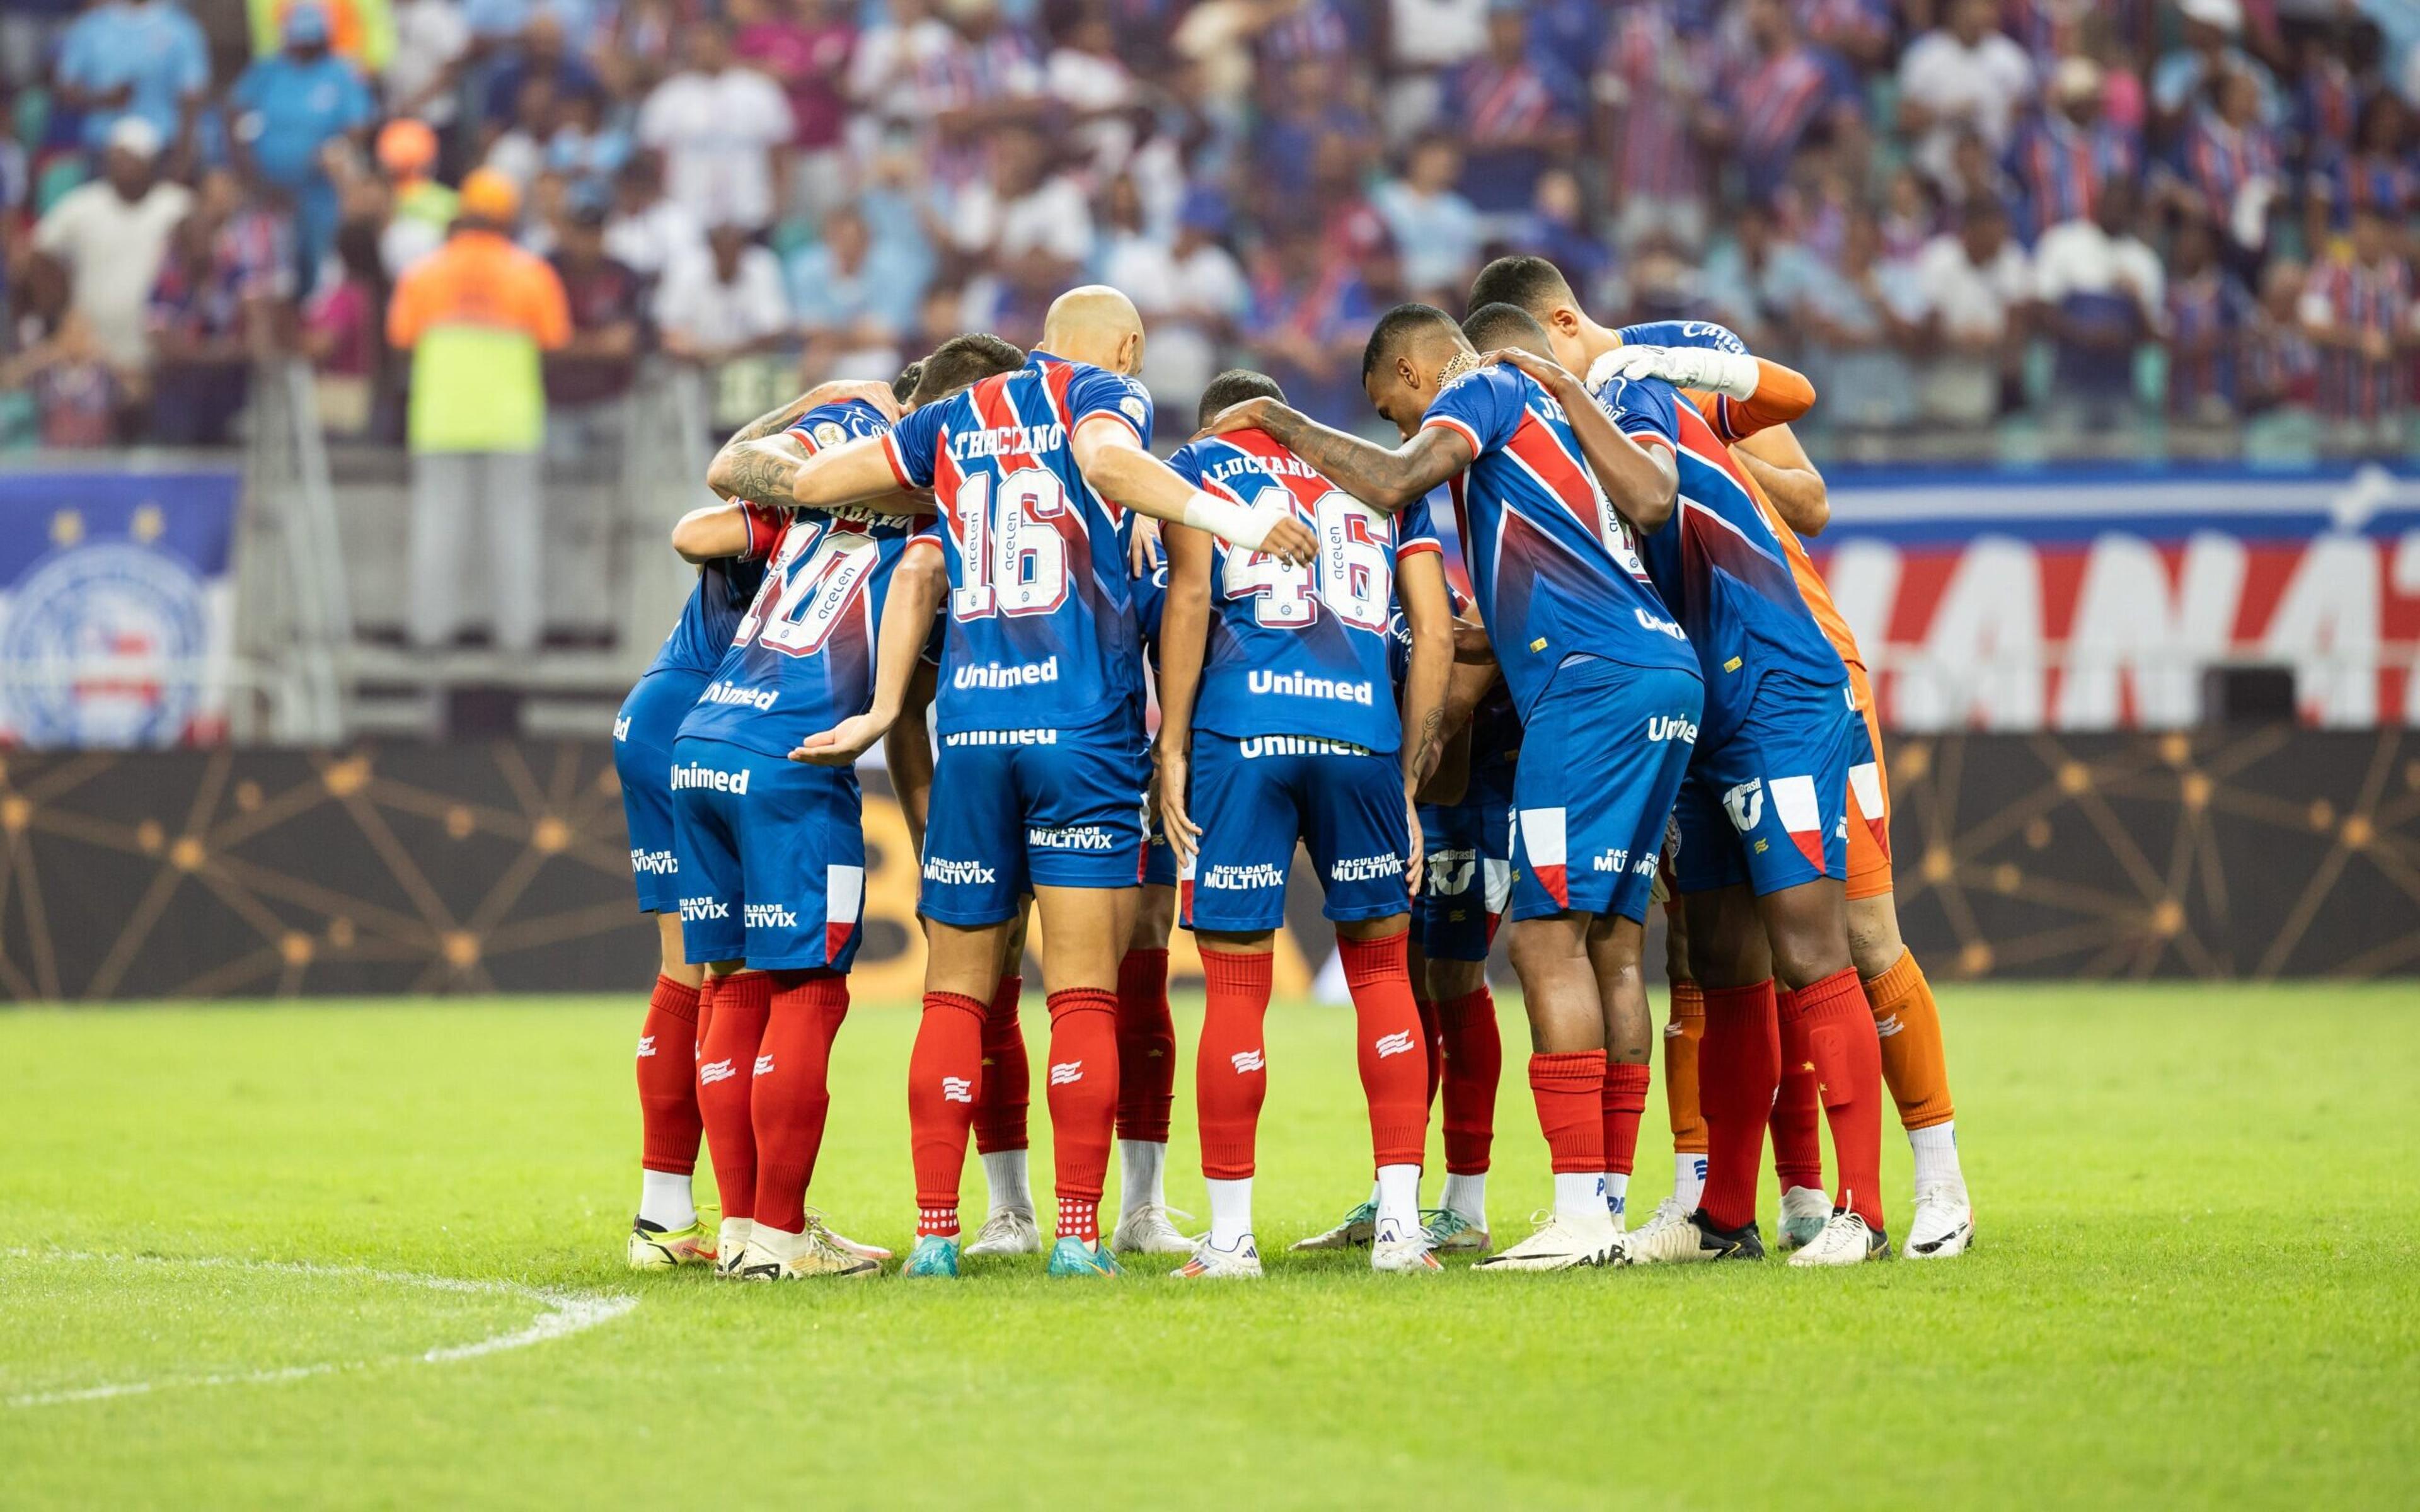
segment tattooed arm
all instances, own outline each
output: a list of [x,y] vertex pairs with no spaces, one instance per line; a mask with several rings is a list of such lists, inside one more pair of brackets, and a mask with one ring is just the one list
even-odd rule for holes
[[872,513],[908,515],[929,513],[933,506],[928,495],[905,490],[891,462],[886,437],[864,437],[806,455],[796,442],[783,434],[769,438],[735,443],[719,455],[709,473],[708,485],[721,494],[775,507],[831,509],[847,506]]
[[1463,471],[1474,460],[1470,440],[1461,433],[1442,427],[1419,430],[1397,450],[1327,427],[1275,400],[1256,398],[1230,408],[1212,419],[1204,434],[1218,434],[1258,428],[1307,462],[1353,497],[1390,516],[1423,497],[1435,486]]
[[[845,380],[824,383],[738,428],[719,451],[713,464],[719,465],[734,447],[773,437],[788,429],[801,416],[819,406],[861,399],[872,404],[888,419],[895,422],[902,411],[888,384],[866,381]],[[714,474],[714,466],[710,464],[709,480]]]

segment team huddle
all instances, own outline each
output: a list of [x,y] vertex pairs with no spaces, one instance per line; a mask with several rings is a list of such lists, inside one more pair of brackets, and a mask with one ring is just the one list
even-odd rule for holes
[[[1032,915],[1049,1015],[1045,1091],[1054,1147],[1052,1276],[1116,1275],[1120,1254],[1183,1256],[1182,1279],[1262,1275],[1251,1202],[1274,943],[1298,844],[1318,874],[1352,1000],[1375,1178],[1368,1198],[1297,1249],[1367,1248],[1375,1271],[1434,1273],[1450,1252],[1495,1272],[1761,1257],[1757,1195],[1768,1130],[1782,1195],[1777,1244],[1804,1267],[1891,1256],[1879,1182],[1885,1084],[1915,1149],[1916,1200],[1899,1249],[1914,1258],[1961,1255],[1973,1240],[1931,991],[1897,933],[1875,700],[1854,642],[1798,538],[1826,523],[1823,482],[1788,429],[1816,400],[1806,379],[1699,322],[1608,330],[1589,318],[1552,263],[1508,256],[1480,272],[1466,318],[1405,304],[1377,321],[1363,358],[1367,397],[1402,438],[1392,448],[1311,422],[1263,374],[1223,373],[1202,396],[1192,440],[1160,461],[1135,306],[1106,286],[1063,294],[1031,354],[988,334],[954,337],[890,385],[829,383],[742,429],[716,455],[707,481],[721,500],[675,528],[699,586],[614,726],[641,908],[658,915],[664,957],[637,1052],[645,1145],[629,1262],[768,1280],[875,1275],[889,1253],[845,1237],[805,1205],[829,1110],[828,1069],[859,941],[866,854],[855,759],[880,740],[920,856],[927,980],[908,1075],[917,1225],[902,1275],[956,1276],[963,1257],[1044,1251],[1025,1161],[1032,1076],[1018,1007]],[[1497,1247],[1484,1205],[1502,1051],[1483,965],[1504,918],[1530,1026],[1529,1083],[1552,1163],[1554,1200],[1528,1238]],[[1194,1072],[1209,1231],[1179,1233],[1163,1196],[1177,1045],[1167,996],[1170,930],[1194,931],[1208,995]],[[1660,899],[1669,920],[1665,1081],[1675,1143],[1675,1191],[1634,1228],[1627,1201],[1656,1035],[1640,963],[1648,908]],[[971,1137],[989,1187],[985,1219],[962,1237],[959,1190]],[[722,1216],[709,1226],[690,1193],[700,1136],[711,1154]],[[1433,1108],[1441,1119],[1446,1177],[1435,1207],[1420,1192]],[[1121,1166],[1120,1211],[1104,1238],[1101,1206],[1113,1145]]]

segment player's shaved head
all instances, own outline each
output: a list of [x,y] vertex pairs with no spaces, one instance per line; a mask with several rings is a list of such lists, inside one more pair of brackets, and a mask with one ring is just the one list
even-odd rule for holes
[[929,403],[984,378],[1016,370],[1025,364],[1026,352],[997,335],[978,332],[957,335],[944,342],[918,364],[912,364],[919,373],[911,392],[903,401],[915,406]]
[[1379,318],[1364,348],[1363,386],[1374,408],[1408,436],[1439,387],[1445,367],[1471,350],[1458,324],[1445,311],[1427,304],[1410,303],[1395,306]]
[[1494,302],[1478,307],[1463,323],[1463,332],[1473,347],[1481,352],[1512,347],[1551,360],[1554,355],[1553,344],[1545,328],[1528,310],[1508,302]]
[[1280,385],[1271,377],[1253,370],[1237,368],[1224,371],[1212,379],[1202,394],[1197,414],[1197,425],[1206,426],[1213,417],[1230,407],[1255,398],[1269,398],[1283,404],[1285,396]]
[[1527,312],[1543,323],[1557,304],[1577,304],[1569,283],[1555,264],[1541,256],[1524,255],[1499,257],[1486,264],[1475,278],[1465,308],[1473,314],[1491,304],[1509,304]]
[[1051,303],[1045,319],[1042,348],[1058,357],[1092,364],[1130,377],[1140,370],[1144,331],[1138,309],[1125,293],[1106,285],[1089,285],[1068,290]]

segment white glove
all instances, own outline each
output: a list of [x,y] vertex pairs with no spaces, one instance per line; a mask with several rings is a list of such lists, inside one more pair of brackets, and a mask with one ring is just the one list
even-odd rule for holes
[[1625,345],[1602,355],[1590,365],[1586,385],[1593,392],[1616,377],[1627,378],[1657,378],[1680,388],[1715,393],[1742,402],[1754,396],[1761,375],[1753,356],[1701,347],[1671,347],[1643,345]]

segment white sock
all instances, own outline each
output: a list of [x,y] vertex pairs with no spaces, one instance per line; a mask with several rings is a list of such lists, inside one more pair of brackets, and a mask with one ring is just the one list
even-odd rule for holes
[[1234,1250],[1252,1233],[1251,1202],[1252,1180],[1206,1180],[1211,1215],[1210,1243],[1222,1250]]
[[1383,1165],[1377,1168],[1378,1202],[1375,1222],[1379,1230],[1384,1233],[1391,1223],[1395,1234],[1399,1237],[1419,1227],[1419,1186],[1422,1167],[1409,1164]]
[[1607,1211],[1603,1175],[1599,1173],[1556,1173],[1554,1177],[1555,1209],[1558,1217],[1565,1223],[1588,1225],[1604,1222]]
[[1164,1177],[1167,1143],[1119,1139],[1118,1144],[1121,1172],[1121,1214],[1129,1214],[1145,1206],[1165,1206]]
[[1919,1189],[1934,1182],[1962,1183],[1962,1175],[1957,1151],[1953,1120],[1926,1128],[1907,1131],[1915,1163],[1915,1183]]
[[982,1156],[988,1190],[988,1210],[992,1214],[1006,1211],[1033,1211],[1033,1201],[1028,1182],[1028,1151],[1022,1149],[987,1152]]
[[643,1169],[642,1196],[638,1211],[639,1218],[670,1232],[691,1227],[697,1220],[690,1175]]
[[1609,1173],[1605,1176],[1606,1209],[1618,1227],[1623,1226],[1626,1215],[1626,1192],[1630,1178],[1628,1173]]
[[1684,1211],[1694,1211],[1699,1204],[1706,1177],[1707,1155],[1697,1152],[1675,1152],[1674,1196]]
[[1475,1227],[1484,1231],[1487,1227],[1484,1205],[1486,1172],[1467,1175],[1448,1174],[1445,1179],[1442,1205],[1456,1213]]

